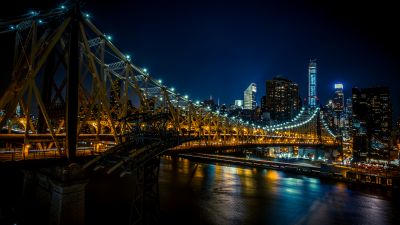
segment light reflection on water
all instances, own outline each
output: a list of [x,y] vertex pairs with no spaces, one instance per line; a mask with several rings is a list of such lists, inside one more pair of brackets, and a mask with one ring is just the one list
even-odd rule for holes
[[161,220],[164,224],[293,224],[393,224],[398,215],[399,207],[398,200],[391,200],[385,195],[373,195],[350,189],[344,183],[325,182],[318,179],[304,176],[288,174],[280,171],[208,164],[198,164],[186,159],[164,158],[161,163],[159,180],[160,186]]

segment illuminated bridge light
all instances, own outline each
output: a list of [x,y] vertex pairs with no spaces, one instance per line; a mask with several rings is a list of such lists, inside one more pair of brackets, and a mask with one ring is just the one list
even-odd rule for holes
[[160,79],[159,78],[158,83],[162,84],[162,80]]
[[85,18],[89,19],[91,17],[89,13],[86,13],[84,14]]
[[109,41],[112,41],[112,36],[110,35],[106,35],[106,39]]
[[172,87],[169,89],[173,92],[176,90],[174,89],[176,88]]
[[143,68],[143,72],[146,73],[147,73],[148,69],[147,71],[147,68]]
[[65,9],[66,8],[65,5],[61,5],[60,7],[61,9]]
[[184,98],[187,99],[188,99],[188,95],[185,95]]

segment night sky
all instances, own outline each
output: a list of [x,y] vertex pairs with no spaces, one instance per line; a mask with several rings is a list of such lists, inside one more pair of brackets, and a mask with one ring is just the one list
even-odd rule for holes
[[[352,86],[369,87],[385,85],[391,88],[395,119],[400,111],[400,90],[396,87],[399,83],[400,41],[399,28],[400,15],[396,10],[395,3],[384,1],[369,3],[364,1],[360,4],[348,4],[349,1],[339,0],[315,1],[231,1],[182,1],[161,1],[145,0],[125,2],[121,1],[111,1],[105,2],[90,0],[83,10],[92,14],[92,22],[105,33],[112,34],[114,44],[123,52],[131,55],[135,64],[147,68],[153,77],[162,79],[166,85],[175,87],[180,94],[188,94],[194,100],[203,100],[211,96],[223,103],[230,104],[236,99],[242,99],[244,89],[253,81],[258,86],[257,101],[265,94],[265,81],[279,75],[299,83],[301,96],[305,98],[307,94],[307,68],[310,58],[316,58],[318,63],[318,94],[323,104],[332,96],[334,82],[343,82],[345,89],[345,98],[350,97]],[[1,15],[9,15],[28,6],[34,9],[58,6],[50,1],[40,1],[33,3],[16,0],[14,10],[1,9]],[[1,76],[6,76],[3,69]],[[5,47],[3,42],[0,47]]]

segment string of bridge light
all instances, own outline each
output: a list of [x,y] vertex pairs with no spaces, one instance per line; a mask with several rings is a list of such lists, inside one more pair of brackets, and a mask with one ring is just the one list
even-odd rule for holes
[[264,128],[265,130],[266,128],[267,132],[273,131],[272,132],[279,130],[285,130],[295,128],[304,125],[308,123],[316,116],[319,111],[319,107],[317,107],[313,112],[313,114],[306,120],[296,124],[290,125],[285,125],[277,127],[275,125],[269,126],[265,126]]
[[335,136],[334,134],[330,129],[328,125],[324,119],[322,119],[322,123],[325,129],[327,130],[329,134],[335,138],[336,138],[336,134]]
[[0,23],[0,33],[6,33],[18,31],[22,31],[30,27],[31,27],[33,22],[37,22],[35,23],[40,26],[44,24],[49,20],[57,16],[64,15],[70,9],[64,4],[63,4],[58,7],[54,9],[46,11],[37,11],[33,10],[23,15],[14,18],[4,22]]
[[[57,16],[61,16],[66,14],[70,8],[67,3],[58,6],[57,8],[49,10],[44,10],[40,11],[32,10],[25,14],[17,17],[12,18],[0,23],[0,33],[6,33],[18,31],[22,31],[32,26],[33,21],[40,26],[45,24],[51,19]],[[91,16],[87,13],[83,13],[84,17],[88,18]]]
[[[174,97],[173,101],[180,100],[178,101],[183,101],[187,104],[189,103],[194,105],[198,107],[201,107],[200,101],[197,101],[193,102],[193,101],[189,99],[189,95],[185,94],[186,95],[182,95],[179,93],[177,93],[174,87],[168,87],[164,85],[162,79],[156,79],[151,76],[147,68],[137,66],[133,64],[133,60],[130,54],[122,54],[124,58],[122,58],[115,55],[113,56],[127,64],[141,75],[145,77],[147,80],[151,82],[151,84],[161,89],[165,90],[169,94]],[[108,34],[103,33],[102,34],[101,38],[102,38],[112,45],[113,36],[111,34],[107,33]],[[162,97],[159,97],[159,100],[163,101]],[[88,19],[90,18],[88,17],[84,17]],[[122,77],[121,77],[121,79],[126,79]]]
[[305,109],[306,108],[302,107],[299,113],[290,121],[285,122],[280,124],[277,124],[269,126],[271,128],[276,128],[274,129],[286,126],[290,126],[287,124],[291,124],[295,122],[301,118],[302,115],[303,117],[305,110]]

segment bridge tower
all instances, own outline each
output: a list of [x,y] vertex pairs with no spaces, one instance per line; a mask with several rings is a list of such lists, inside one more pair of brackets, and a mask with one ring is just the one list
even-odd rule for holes
[[79,3],[76,3],[74,7],[71,11],[71,26],[69,42],[69,51],[68,66],[67,89],[67,93],[66,97],[67,101],[66,110],[66,142],[67,156],[69,160],[74,160],[76,156],[77,130],[78,106],[78,89],[80,73],[79,69],[80,53],[79,43],[81,38],[80,37],[80,29],[79,24],[82,18]]
[[316,128],[318,141],[320,143],[322,143],[322,133],[321,118],[320,113],[319,111],[316,119],[317,130]]

